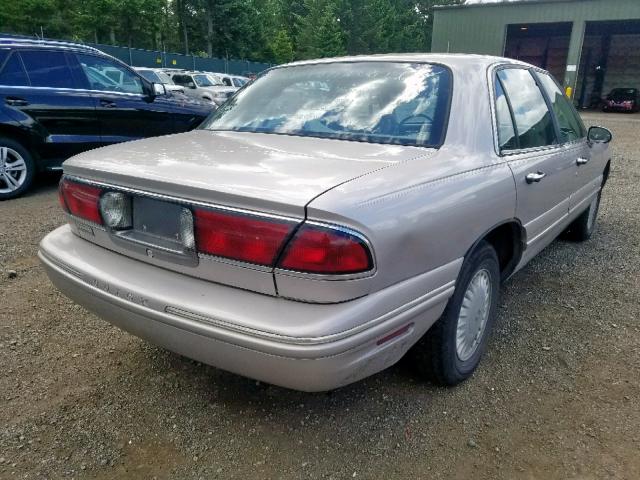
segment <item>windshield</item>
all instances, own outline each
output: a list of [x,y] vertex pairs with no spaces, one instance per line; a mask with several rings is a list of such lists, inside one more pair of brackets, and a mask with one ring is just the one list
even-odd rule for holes
[[158,71],[154,72],[159,79],[161,83],[166,84],[173,85],[174,83],[170,76],[166,73],[161,71]]
[[202,74],[198,74],[200,75],[193,75],[194,82],[195,82],[197,86],[202,87],[208,87],[215,86],[215,83],[212,82],[208,75]]
[[371,62],[343,62],[294,66],[273,69],[261,76],[215,112],[201,127],[212,130],[253,132],[331,138],[379,143],[388,143],[437,147],[442,144],[446,126],[447,113],[451,91],[451,75],[448,69],[437,65],[369,61]]
[[165,83],[160,79],[156,73],[150,70],[138,70],[138,73],[142,76],[147,80],[153,83]]

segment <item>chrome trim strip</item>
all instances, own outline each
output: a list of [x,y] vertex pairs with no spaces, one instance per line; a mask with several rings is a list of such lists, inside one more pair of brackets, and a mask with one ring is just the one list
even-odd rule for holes
[[69,266],[54,258],[49,254],[45,250],[39,249],[39,253],[50,262],[59,268],[67,272],[84,281],[85,281],[84,274],[77,270],[76,270]]
[[401,315],[409,313],[418,314],[422,311],[432,307],[448,299],[453,293],[456,281],[452,281],[387,313],[348,330],[328,335],[316,337],[297,337],[277,334],[238,325],[222,320],[168,305],[165,308],[165,312],[188,320],[204,323],[220,328],[250,335],[259,338],[276,341],[280,343],[295,345],[319,345],[338,341],[355,335]]
[[273,219],[290,222],[301,223],[304,219],[281,215],[234,207],[188,199],[127,187],[120,186],[66,174],[64,178],[81,183],[92,185],[116,191],[119,191],[180,204],[183,205],[189,205],[212,209],[237,213],[246,215]]

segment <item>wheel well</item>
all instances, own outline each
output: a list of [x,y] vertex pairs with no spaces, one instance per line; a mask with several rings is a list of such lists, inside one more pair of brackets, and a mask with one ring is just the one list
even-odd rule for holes
[[26,149],[32,152],[31,145],[31,141],[30,136],[19,128],[4,125],[0,127],[0,137],[5,137],[15,141],[19,143]]
[[500,266],[501,276],[503,280],[509,277],[515,269],[522,255],[524,242],[524,233],[521,225],[517,221],[512,221],[500,225],[488,232],[482,239],[492,245],[497,254]]

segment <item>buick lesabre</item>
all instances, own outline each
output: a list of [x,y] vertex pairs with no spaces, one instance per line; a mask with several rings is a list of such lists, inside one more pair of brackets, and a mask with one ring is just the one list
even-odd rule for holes
[[108,321],[155,344],[219,368],[273,384],[306,391],[322,391],[349,384],[387,368],[409,352],[418,371],[443,384],[454,385],[469,377],[478,366],[495,319],[501,284],[562,233],[575,240],[587,240],[594,230],[601,194],[610,170],[609,131],[598,126],[587,130],[570,101],[548,72],[518,61],[486,56],[417,54],[343,58],[300,62],[272,68],[228,101],[193,132],[138,141],[83,153],[65,162],[59,197],[69,222],[42,239],[39,255],[52,281],[66,295]]

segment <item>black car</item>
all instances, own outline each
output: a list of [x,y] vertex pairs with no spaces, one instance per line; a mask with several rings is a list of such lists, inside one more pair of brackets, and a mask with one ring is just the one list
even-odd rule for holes
[[613,111],[636,112],[640,109],[639,92],[637,88],[614,88],[607,96],[603,104],[603,111]]
[[77,44],[8,38],[0,38],[0,200],[16,197],[28,189],[35,175],[40,171],[59,170],[64,159],[83,151],[108,144],[146,137],[182,132],[195,128],[212,110],[213,106],[168,92],[163,85],[149,82],[124,63],[93,48]]

